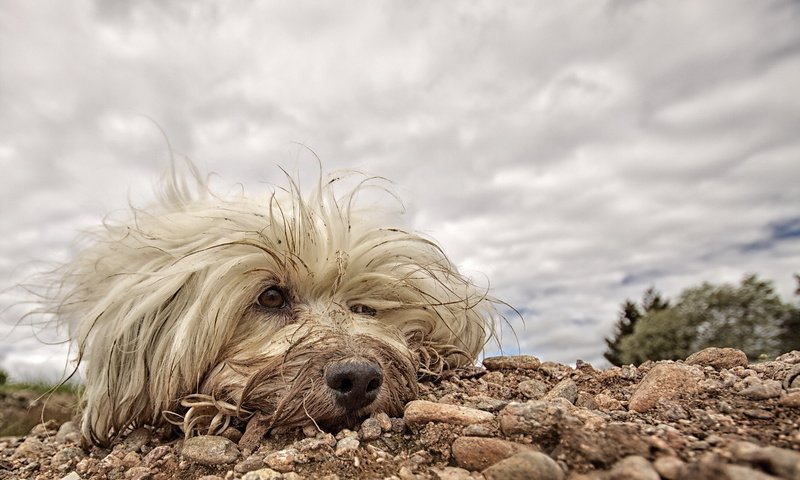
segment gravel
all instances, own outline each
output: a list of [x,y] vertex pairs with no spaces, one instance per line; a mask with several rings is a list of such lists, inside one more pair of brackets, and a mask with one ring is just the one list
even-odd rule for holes
[[485,359],[486,369],[474,368],[449,373],[439,380],[421,382],[419,399],[408,404],[401,419],[379,414],[364,420],[358,429],[324,433],[312,428],[272,432],[249,449],[237,447],[246,425],[234,425],[220,436],[200,436],[186,439],[167,436],[165,432],[141,427],[131,432],[110,448],[84,448],[74,423],[51,420],[36,426],[25,436],[0,438],[0,479],[109,479],[134,480],[201,479],[212,480],[317,478],[331,480],[358,478],[405,480],[418,478],[456,480],[533,478],[579,480],[639,479],[678,480],[800,479],[800,352],[789,352],[770,362],[746,364],[742,352],[731,349],[707,349],[681,361],[646,362],[641,365],[597,370],[583,361],[575,368],[526,356]]

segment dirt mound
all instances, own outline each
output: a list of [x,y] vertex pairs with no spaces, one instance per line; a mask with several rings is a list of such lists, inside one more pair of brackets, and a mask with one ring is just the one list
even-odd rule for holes
[[382,413],[364,421],[357,431],[321,432],[312,428],[272,433],[250,449],[238,444],[244,429],[229,429],[224,436],[203,436],[185,440],[160,438],[159,433],[143,428],[135,430],[111,449],[80,449],[80,436],[71,422],[37,425],[28,436],[0,439],[0,478],[82,479],[95,478],[154,480],[177,478],[233,479],[306,478],[492,479],[499,478],[590,479],[800,479],[800,352],[791,352],[771,362],[748,364],[740,351],[714,348],[679,362],[655,362],[600,371],[581,361],[576,368],[523,356],[486,359],[484,368],[456,371],[438,380],[422,382],[420,398],[406,406],[404,418],[390,418]]

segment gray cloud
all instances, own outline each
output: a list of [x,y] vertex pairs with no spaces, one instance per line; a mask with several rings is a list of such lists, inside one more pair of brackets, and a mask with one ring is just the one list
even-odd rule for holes
[[[390,178],[408,210],[408,222],[440,241],[456,263],[526,315],[525,325],[508,316],[518,338],[504,331],[502,347],[569,363],[578,358],[598,363],[620,303],[654,284],[670,296],[699,281],[736,281],[749,270],[773,279],[788,299],[800,256],[800,240],[792,233],[799,215],[800,99],[791,93],[800,80],[800,35],[796,2],[690,1],[664,3],[645,1],[496,3],[364,2],[357,4],[250,2],[220,5],[214,2],[6,2],[0,16],[0,250],[0,273],[10,286],[37,268],[31,260],[64,261],[75,247],[72,238],[110,212],[152,199],[151,188],[169,154],[158,127],[165,131],[173,148],[219,176],[223,192],[240,182],[256,193],[283,179],[278,163],[310,180],[316,173],[315,152],[328,169],[353,168]],[[3,367],[26,372],[57,357],[17,329],[3,346]],[[2,315],[7,323],[22,311],[15,306]]]

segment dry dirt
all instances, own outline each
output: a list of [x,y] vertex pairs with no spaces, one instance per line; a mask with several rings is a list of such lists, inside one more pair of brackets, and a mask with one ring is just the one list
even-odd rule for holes
[[[245,426],[227,432],[225,437],[196,437],[190,440],[164,438],[157,432],[138,428],[111,449],[82,449],[74,424],[59,419],[36,425],[27,436],[0,438],[0,479],[171,479],[366,478],[492,479],[496,478],[593,479],[800,479],[800,352],[790,352],[771,362],[748,365],[741,352],[718,348],[679,362],[661,362],[601,370],[579,361],[576,368],[526,357],[501,357],[485,360],[486,367],[452,372],[439,380],[422,382],[419,400],[408,405],[403,419],[379,415],[364,421],[357,431],[321,432],[310,429],[271,433],[252,450],[236,445]],[[0,418],[8,423],[8,413]]]

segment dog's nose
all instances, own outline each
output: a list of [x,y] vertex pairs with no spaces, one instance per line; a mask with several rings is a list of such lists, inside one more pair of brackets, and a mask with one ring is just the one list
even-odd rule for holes
[[334,395],[336,403],[341,407],[349,411],[354,411],[369,405],[377,398],[383,379],[382,369],[376,363],[369,361],[351,361],[337,363],[329,366],[325,374],[326,383]]

